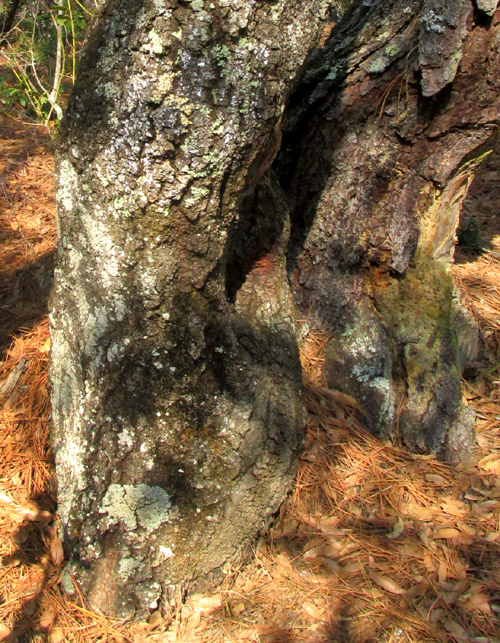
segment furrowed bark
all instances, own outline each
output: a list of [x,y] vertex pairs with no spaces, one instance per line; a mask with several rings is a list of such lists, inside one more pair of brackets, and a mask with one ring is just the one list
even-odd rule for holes
[[51,304],[53,419],[60,512],[69,560],[65,580],[72,573],[91,605],[120,616],[143,615],[184,588],[202,587],[223,574],[224,566],[245,553],[282,502],[294,474],[303,439],[303,399],[292,299],[286,275],[286,249],[289,229],[287,204],[268,170],[279,147],[282,114],[295,77],[321,31],[334,2],[290,0],[265,1],[251,0],[108,0],[86,44],[77,81],[61,131],[57,176],[59,242],[55,284]]
[[460,345],[460,326],[466,318],[456,299],[449,270],[460,208],[479,158],[499,125],[499,17],[489,2],[423,0],[357,1],[334,28],[324,47],[308,57],[316,41],[326,39],[335,2],[287,0],[107,0],[88,41],[62,130],[58,164],[59,257],[51,306],[53,414],[60,511],[69,559],[66,581],[72,573],[92,605],[121,616],[142,615],[183,588],[203,587],[223,574],[224,566],[246,550],[280,505],[294,473],[302,442],[303,404],[293,300],[313,328],[331,333],[326,364],[328,384],[360,399],[373,430],[402,439],[409,447],[454,460],[468,451],[473,435],[460,403],[460,367],[467,349]]
[[325,369],[329,385],[359,398],[373,430],[402,441],[413,450],[433,452],[451,461],[468,458],[473,441],[471,416],[461,407],[460,370],[469,349],[460,338],[469,322],[455,295],[450,270],[460,208],[477,165],[500,121],[499,11],[491,20],[476,13],[470,0],[447,3],[440,0],[406,0],[396,4],[383,0],[356,4],[334,30],[324,50],[315,54],[294,96],[276,169],[292,207],[292,231],[288,262],[296,301],[313,328],[331,333]]

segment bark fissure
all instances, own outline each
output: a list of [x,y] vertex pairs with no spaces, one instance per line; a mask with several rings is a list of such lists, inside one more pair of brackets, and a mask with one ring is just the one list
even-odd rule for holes
[[[288,227],[286,206],[257,197],[270,191],[265,175],[274,157],[274,144],[263,154],[278,129],[292,79],[319,35],[331,3],[317,0],[305,7],[297,0],[235,2],[107,1],[85,48],[78,80],[62,127],[58,166],[59,256],[51,309],[53,399],[60,510],[70,562],[68,568],[93,604],[120,615],[143,614],[183,586],[200,586],[221,575],[225,562],[246,551],[278,508],[293,477],[303,438],[303,399],[293,307],[284,261]],[[227,278],[240,239],[230,235],[235,225],[266,228],[266,219],[281,218],[264,263],[243,258],[244,272],[228,298]]]
[[[77,82],[62,126],[58,165],[59,251],[51,307],[53,414],[60,511],[71,572],[93,605],[119,615],[144,614],[183,588],[200,587],[221,576],[226,562],[245,552],[279,506],[292,479],[303,440],[304,407],[294,308],[308,315],[312,328],[330,332],[325,372],[329,385],[359,398],[375,430],[392,436],[396,423],[405,442],[414,449],[446,453],[447,441],[461,412],[453,291],[447,263],[470,168],[460,163],[483,144],[499,122],[497,20],[471,31],[470,0],[449,8],[442,34],[417,18],[442,6],[433,0],[355,2],[321,50],[313,51],[335,1],[189,0],[107,0],[86,45]],[[443,53],[436,67],[427,66],[432,46]]]
[[[361,399],[374,429],[391,436],[397,421],[407,445],[417,450],[437,452],[447,458],[447,433],[452,434],[461,414],[453,290],[446,262],[451,259],[458,214],[466,189],[456,191],[457,199],[449,198],[462,163],[478,150],[491,133],[490,121],[498,126],[499,106],[493,88],[493,62],[498,56],[494,33],[477,26],[463,45],[466,29],[471,29],[471,2],[461,2],[442,8],[439,2],[405,2],[395,22],[393,8],[384,2],[372,3],[370,20],[360,23],[356,5],[332,33],[323,53],[315,55],[291,103],[291,111],[285,124],[284,144],[275,165],[291,206],[292,226],[288,263],[296,304],[318,329],[332,334],[326,366],[329,384]],[[353,62],[366,41],[365,25],[376,24],[382,45],[368,51],[359,64]],[[434,29],[427,18],[432,11],[443,29]],[[408,400],[400,414],[397,401],[402,395]],[[426,66],[430,56],[435,55],[436,67]],[[480,41],[490,55],[476,50]],[[473,107],[480,99],[480,117]],[[482,71],[471,69],[477,63]]]

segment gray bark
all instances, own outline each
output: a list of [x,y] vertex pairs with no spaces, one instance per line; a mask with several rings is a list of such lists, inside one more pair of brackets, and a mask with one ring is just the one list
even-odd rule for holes
[[478,9],[482,12],[489,16],[493,16],[496,10],[498,4],[498,0],[476,0],[476,4]]
[[51,305],[53,415],[59,504],[69,562],[66,574],[72,573],[92,605],[121,616],[143,614],[184,587],[202,587],[221,575],[225,565],[244,555],[281,504],[293,478],[303,439],[302,387],[291,292],[286,276],[285,251],[288,239],[288,206],[268,170],[279,146],[281,119],[294,78],[320,34],[333,2],[314,0],[243,1],[111,0],[106,3],[86,45],[77,82],[62,126],[57,175],[59,242],[55,284]]

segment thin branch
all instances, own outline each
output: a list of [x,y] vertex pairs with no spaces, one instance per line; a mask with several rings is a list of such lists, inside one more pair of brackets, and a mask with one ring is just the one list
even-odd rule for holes
[[62,108],[57,102],[62,77],[64,61],[63,60],[63,50],[62,29],[62,25],[59,24],[53,14],[50,15],[56,31],[57,40],[56,57],[54,74],[52,90],[48,95],[47,99],[51,107],[49,114],[47,117],[46,122],[48,124],[53,109],[56,113],[58,118],[62,118],[63,112]]

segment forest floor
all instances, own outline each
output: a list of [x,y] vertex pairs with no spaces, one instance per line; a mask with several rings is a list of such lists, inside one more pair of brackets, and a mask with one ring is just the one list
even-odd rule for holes
[[57,529],[54,473],[49,438],[49,402],[46,376],[50,346],[47,323],[47,300],[51,282],[55,237],[52,145],[43,128],[0,117],[0,414],[0,641],[98,642],[178,641],[207,643],[246,641],[281,643],[447,641],[486,643],[500,640],[500,147],[486,159],[472,185],[464,212],[470,218],[468,246],[483,246],[458,251],[454,273],[463,301],[479,323],[482,346],[481,358],[464,381],[464,402],[476,411],[477,448],[475,467],[449,466],[431,457],[411,454],[399,446],[379,441],[362,428],[362,415],[351,398],[325,388],[321,373],[323,348],[328,337],[307,337],[302,354],[308,405],[307,442],[294,491],[274,527],[259,543],[253,563],[231,571],[216,595],[194,597],[166,614],[153,613],[148,623],[131,624],[109,620],[89,609],[81,596],[77,601],[67,599],[58,585],[64,560]]

